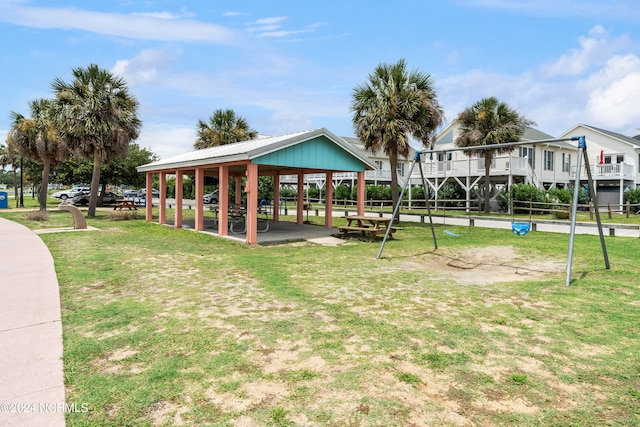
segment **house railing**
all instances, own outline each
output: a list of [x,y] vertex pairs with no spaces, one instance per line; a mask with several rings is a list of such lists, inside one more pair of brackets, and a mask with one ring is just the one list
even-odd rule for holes
[[[371,181],[369,180],[391,181],[391,170],[381,170],[365,171],[365,179]],[[338,181],[345,180],[357,180],[357,172],[333,172],[333,179]],[[326,174],[322,173],[314,173],[310,174],[305,174],[305,180],[308,182],[318,182],[316,181],[324,182],[326,179]],[[280,175],[280,183],[297,183],[297,175]]]
[[[610,179],[614,178],[621,179],[635,179],[635,173],[633,165],[625,163],[619,163],[615,164],[601,164],[591,165],[591,172],[594,179]],[[571,171],[571,178],[575,179],[577,166],[572,166]],[[581,177],[586,177],[586,167],[583,165],[581,173]]]

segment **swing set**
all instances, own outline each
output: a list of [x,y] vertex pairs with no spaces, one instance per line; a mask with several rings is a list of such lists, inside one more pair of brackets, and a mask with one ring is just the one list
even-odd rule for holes
[[[595,206],[598,206],[596,193],[588,158],[584,153],[586,153],[586,136],[575,136],[568,138],[540,140],[523,142],[513,142],[491,145],[490,148],[507,148],[525,145],[571,141],[578,141],[578,154],[572,206],[565,286],[570,286],[571,272],[575,237],[575,233],[578,199],[580,187],[580,174],[582,167],[582,160],[584,156],[585,168],[587,172],[589,197]],[[434,153],[446,153],[454,151],[479,151],[486,150],[489,146],[473,146],[462,148],[455,148],[444,150],[433,150],[433,149],[417,151],[409,169],[408,176],[412,176],[415,165],[418,165],[425,195],[427,195],[428,185],[424,175],[422,164],[422,156],[428,154],[432,157]],[[410,180],[406,180],[403,186],[376,258],[380,259],[385,245],[393,226],[394,219],[398,216],[403,197]],[[595,215],[606,269],[610,269],[610,267],[599,210],[595,209]],[[511,229],[513,233],[519,236],[526,235],[531,229],[531,210],[529,222],[515,221],[513,214],[513,208]],[[438,247],[430,205],[427,201],[427,210],[435,251]],[[454,233],[445,229],[446,234],[457,237],[465,234]]]

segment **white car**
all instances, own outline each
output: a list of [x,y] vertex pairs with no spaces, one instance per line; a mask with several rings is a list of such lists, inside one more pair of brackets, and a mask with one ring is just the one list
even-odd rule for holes
[[84,191],[89,191],[89,189],[87,188],[78,188],[80,187],[66,190],[59,191],[52,194],[51,195],[52,197],[57,198],[63,200],[71,199],[77,195],[78,195]]
[[218,192],[218,190],[214,190],[212,193],[206,194],[203,196],[203,200],[205,204],[217,204],[219,199]]

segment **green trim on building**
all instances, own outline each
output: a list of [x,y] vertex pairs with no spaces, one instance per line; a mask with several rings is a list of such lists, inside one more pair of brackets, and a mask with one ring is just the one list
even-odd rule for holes
[[333,171],[366,171],[366,164],[353,155],[337,145],[324,135],[322,135],[278,150],[252,159],[252,163],[262,165],[270,165],[291,167],[309,169],[319,169]]

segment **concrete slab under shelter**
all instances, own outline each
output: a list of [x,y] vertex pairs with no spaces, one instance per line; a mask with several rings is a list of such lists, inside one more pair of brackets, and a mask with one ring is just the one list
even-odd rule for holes
[[[287,221],[276,221],[268,220],[268,230],[263,232],[267,227],[266,223],[261,220],[258,225],[257,244],[274,244],[305,240],[309,240],[332,237],[341,234],[335,227],[328,228],[323,226],[311,224],[299,224]],[[224,236],[224,238],[245,242],[246,240],[246,232],[241,232],[243,225],[239,224],[233,228],[236,232],[229,232],[228,236]],[[217,222],[210,218],[205,218],[203,232],[218,236]],[[189,229],[194,229],[195,224],[194,220],[183,220],[182,224],[182,228]],[[172,220],[167,220],[167,225],[172,226],[174,224]]]

